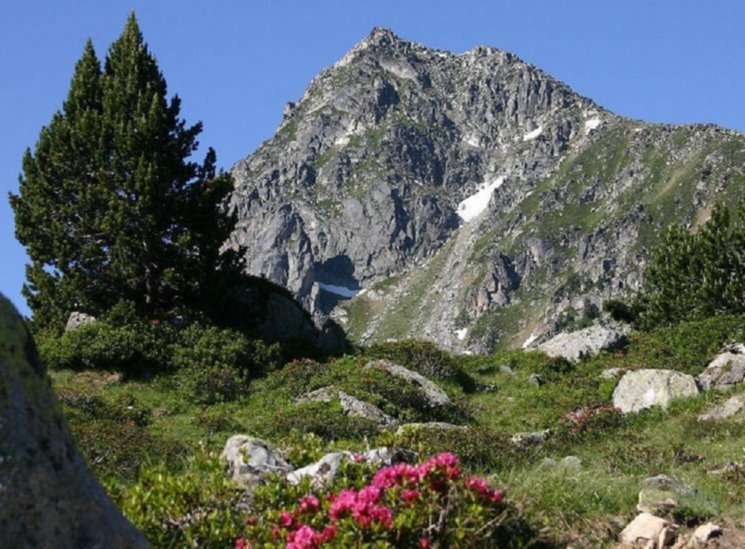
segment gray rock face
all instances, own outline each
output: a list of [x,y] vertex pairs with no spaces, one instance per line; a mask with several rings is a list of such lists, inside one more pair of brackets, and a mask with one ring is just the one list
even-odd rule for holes
[[252,489],[269,474],[286,474],[293,470],[292,466],[286,462],[278,451],[270,444],[259,439],[242,435],[236,435],[228,439],[221,455],[228,468],[228,473],[235,482],[248,490]]
[[[399,38],[389,31],[376,29],[341,60],[318,75],[298,101],[289,104],[276,134],[233,168],[236,185],[229,204],[240,220],[227,246],[245,248],[246,270],[288,288],[319,320],[330,313],[360,342],[373,342],[410,336],[427,338],[456,351],[489,351],[499,338],[519,346],[534,333],[557,332],[564,318],[596,317],[603,300],[637,290],[650,245],[667,223],[700,221],[716,198],[736,199],[745,192],[736,182],[745,169],[744,136],[710,126],[662,126],[619,118],[511,53],[481,46],[459,55],[431,49]],[[505,307],[519,306],[520,316],[510,323],[496,321]]]
[[338,395],[342,409],[348,415],[354,417],[358,417],[369,420],[377,424],[381,427],[391,427],[397,424],[395,419],[387,415],[374,405],[360,400],[340,390]]
[[726,390],[745,381],[745,344],[739,343],[734,343],[725,347],[720,353],[707,367],[698,377],[699,383],[704,390],[714,389],[719,390]]
[[615,330],[601,326],[593,326],[574,332],[560,334],[538,346],[539,350],[552,357],[561,357],[577,363],[581,358],[596,356],[601,351],[616,348],[625,343],[626,339],[625,335]]
[[34,344],[20,317],[7,300],[0,294],[0,531],[1,545],[11,547],[100,547],[131,548],[146,547],[145,540],[111,502],[103,488],[87,468],[65,424],[59,404],[52,391],[49,380],[37,357]]
[[695,380],[692,376],[671,370],[658,370],[644,369],[627,372],[620,380],[613,393],[613,405],[624,413],[637,412],[655,406],[666,408],[672,400],[697,396],[699,392]]
[[66,324],[65,329],[66,332],[72,331],[79,328],[84,325],[96,322],[96,318],[93,316],[85,313],[74,311],[70,315]]
[[419,453],[410,450],[398,448],[380,447],[365,452],[361,457],[364,462],[380,468],[386,467],[400,463],[413,463],[419,458]]
[[418,373],[399,365],[394,364],[386,360],[379,360],[367,363],[364,368],[377,368],[384,369],[392,375],[415,385],[426,398],[430,406],[434,407],[451,405],[452,401],[445,392],[435,383]]

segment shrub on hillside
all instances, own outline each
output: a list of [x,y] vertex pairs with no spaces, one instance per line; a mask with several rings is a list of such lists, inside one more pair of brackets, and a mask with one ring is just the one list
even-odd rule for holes
[[137,323],[119,326],[104,320],[85,325],[77,329],[58,336],[41,334],[37,338],[39,352],[43,363],[50,369],[83,369],[114,370],[130,374],[139,374],[149,370],[157,371],[167,368],[170,360],[169,345],[174,339],[175,333],[172,327],[159,323]]
[[318,402],[293,405],[279,411],[271,417],[265,426],[266,432],[271,438],[277,438],[289,434],[301,435],[311,433],[329,440],[340,440],[359,439],[376,434],[379,428],[375,422],[363,418],[349,416],[344,413],[338,401],[334,401],[330,403]]
[[372,345],[365,352],[366,356],[378,359],[386,359],[415,371],[426,377],[437,379],[444,379],[456,376],[460,370],[458,363],[449,353],[441,349],[431,342],[424,340],[403,340],[405,341],[389,342]]

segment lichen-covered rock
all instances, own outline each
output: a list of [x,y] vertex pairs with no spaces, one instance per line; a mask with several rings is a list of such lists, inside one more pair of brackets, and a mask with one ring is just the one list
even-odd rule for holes
[[420,374],[409,369],[386,360],[378,360],[367,363],[365,368],[379,368],[388,372],[392,375],[415,385],[427,400],[431,407],[444,406],[452,405],[452,402],[446,392],[433,382]]
[[552,432],[549,428],[544,430],[532,432],[523,432],[517,433],[511,437],[511,442],[517,446],[528,446],[540,444],[546,440],[551,436]]
[[456,425],[445,422],[416,422],[414,423],[409,423],[401,425],[397,430],[397,434],[412,433],[431,430],[434,431],[469,431],[467,426]]
[[292,466],[286,462],[278,450],[268,443],[260,439],[243,435],[234,435],[228,439],[221,455],[222,460],[227,464],[228,473],[235,482],[248,490],[252,489],[269,474],[285,474],[293,470]]
[[396,425],[396,420],[382,411],[377,407],[369,403],[360,400],[340,390],[338,396],[343,411],[348,415],[354,417],[358,417],[372,421],[381,427],[391,427]]
[[303,403],[319,402],[328,403],[333,400],[335,392],[332,387],[323,387],[304,394],[296,398],[294,402],[298,404]]
[[539,350],[552,357],[561,357],[574,362],[578,361],[582,358],[595,356],[603,350],[614,349],[626,343],[626,336],[620,332],[603,326],[597,325],[573,332],[560,334],[538,346]]
[[361,460],[368,464],[381,468],[401,463],[413,463],[418,459],[419,455],[416,451],[398,448],[381,447],[370,450],[361,455]]
[[36,354],[34,343],[20,317],[9,302],[0,294],[0,544],[4,547],[95,547],[131,548],[146,547],[145,540],[112,503],[103,488],[88,469],[76,448],[46,374]]
[[686,398],[699,395],[699,391],[694,378],[692,376],[671,370],[643,369],[627,372],[620,380],[613,393],[613,405],[624,413],[637,412],[655,406],[667,407],[672,400]]
[[745,344],[739,343],[733,343],[723,348],[719,354],[706,368],[698,377],[699,383],[704,390],[714,389],[719,390],[726,390],[745,381]]

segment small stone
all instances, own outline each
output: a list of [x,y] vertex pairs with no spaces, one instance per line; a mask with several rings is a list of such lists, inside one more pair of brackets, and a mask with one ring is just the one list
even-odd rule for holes
[[600,375],[601,378],[607,380],[616,379],[622,375],[626,371],[624,368],[620,368],[614,367],[616,368],[610,368],[603,371]]
[[342,463],[346,461],[354,460],[354,454],[347,451],[329,453],[313,464],[312,464],[289,473],[286,476],[287,481],[293,485],[299,484],[302,479],[309,476],[314,486],[319,487],[326,485],[335,478]]
[[722,529],[719,525],[709,522],[698,527],[693,533],[691,539],[702,544],[706,544],[710,540],[719,536],[722,534]]
[[514,377],[514,371],[507,365],[500,365],[499,368],[499,373],[506,375],[510,377]]
[[372,421],[382,427],[391,427],[396,425],[396,420],[382,411],[377,407],[369,403],[360,400],[340,390],[338,394],[342,409],[348,415],[354,417],[358,417]]
[[386,447],[382,447],[370,450],[361,455],[362,460],[367,463],[377,467],[386,467],[400,463],[413,463],[419,458],[419,453],[410,450],[397,448],[393,449]]
[[94,323],[98,320],[93,316],[79,311],[75,311],[70,314],[65,327],[65,332],[70,332],[88,324]]
[[582,468],[582,461],[579,457],[570,455],[565,457],[559,462],[559,466],[565,469],[577,470]]
[[521,432],[514,435],[511,439],[512,443],[518,446],[525,446],[536,445],[548,439],[552,434],[550,429],[545,429],[547,430],[532,432]]
[[636,517],[624,528],[619,537],[619,541],[623,544],[636,547],[640,545],[645,546],[651,542],[650,547],[654,548],[658,542],[664,529],[668,528],[672,525],[665,519],[643,512]]
[[323,387],[304,394],[296,398],[294,402],[299,404],[302,403],[321,402],[326,403],[331,402],[334,396],[332,387]]
[[545,384],[545,380],[540,374],[534,373],[529,377],[528,382],[529,383],[536,386],[541,386]]
[[639,492],[637,510],[653,514],[666,514],[671,510],[678,506],[678,500],[682,497],[694,497],[698,492],[693,488],[667,475],[662,474],[644,480],[644,488]]
[[285,461],[278,451],[270,444],[260,439],[236,434],[228,439],[221,455],[222,460],[227,464],[229,474],[236,483],[247,489],[251,489],[263,480],[265,476],[271,473],[284,474],[292,471],[292,466]]
[[556,468],[558,464],[556,460],[552,458],[548,457],[543,459],[536,469],[541,470],[548,470]]

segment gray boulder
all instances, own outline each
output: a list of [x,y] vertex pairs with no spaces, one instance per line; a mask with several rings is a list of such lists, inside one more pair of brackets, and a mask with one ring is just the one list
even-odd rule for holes
[[381,427],[391,427],[396,424],[396,420],[382,411],[377,407],[369,403],[360,400],[340,390],[338,394],[342,409],[348,416],[364,418],[377,424]]
[[561,357],[576,363],[584,357],[596,356],[603,350],[610,350],[623,345],[626,341],[626,336],[622,333],[604,326],[596,325],[575,332],[559,334],[548,341],[539,345],[537,349],[552,357]]
[[735,395],[727,400],[721,405],[709,410],[705,413],[698,416],[698,421],[704,422],[707,421],[717,421],[730,418],[740,413],[745,407],[745,396],[741,395]]
[[704,390],[716,389],[717,390],[726,390],[745,381],[745,344],[739,343],[733,343],[723,348],[719,355],[714,359],[698,377],[699,383]]
[[303,403],[320,402],[327,403],[334,399],[334,391],[332,387],[323,387],[304,394],[295,399],[295,403]]
[[125,518],[110,500],[105,491],[88,469],[69,432],[48,377],[37,356],[33,340],[13,306],[0,294],[0,544],[4,547],[96,547],[133,548],[146,547],[146,540]]
[[655,549],[667,546],[675,538],[674,525],[667,520],[653,515],[649,513],[643,512],[633,519],[624,529],[619,536],[619,540],[623,547],[641,547]]
[[221,455],[222,460],[227,464],[229,474],[236,483],[248,490],[252,489],[264,479],[268,474],[286,474],[293,470],[292,466],[285,461],[277,449],[263,440],[243,435],[236,435],[228,439]]
[[394,364],[386,360],[370,361],[364,368],[379,368],[387,371],[392,375],[415,385],[427,400],[430,406],[434,407],[451,405],[452,401],[445,392],[435,383],[418,373],[399,365]]
[[671,370],[663,370],[644,369],[627,372],[620,380],[613,393],[613,405],[624,413],[637,412],[655,406],[667,407],[671,401],[682,398],[697,396],[699,392],[695,380],[692,376]]
[[341,465],[346,461],[354,460],[354,454],[347,451],[340,451],[327,454],[318,461],[305,467],[298,469],[287,474],[286,478],[289,483],[295,485],[299,484],[303,478],[310,477],[314,486],[319,487],[326,485],[335,478]]
[[82,312],[74,311],[70,315],[66,324],[65,328],[65,332],[73,331],[85,325],[93,323],[98,320],[93,316]]

